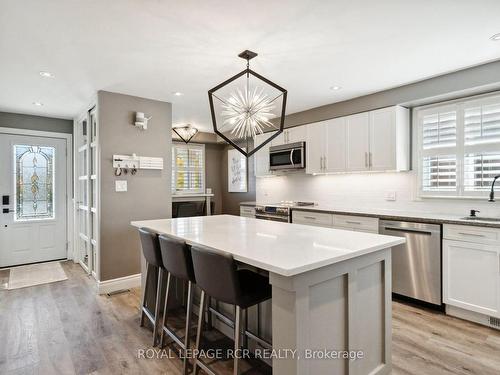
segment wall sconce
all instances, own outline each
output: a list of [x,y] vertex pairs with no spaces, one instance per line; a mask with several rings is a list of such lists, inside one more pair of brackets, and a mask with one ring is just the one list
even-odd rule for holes
[[148,122],[152,117],[153,116],[147,117],[144,116],[146,115],[142,112],[136,112],[134,125],[137,127],[141,128],[143,130],[147,130]]

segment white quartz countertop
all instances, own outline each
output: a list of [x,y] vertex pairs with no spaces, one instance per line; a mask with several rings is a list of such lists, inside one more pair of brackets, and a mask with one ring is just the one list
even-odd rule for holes
[[397,245],[405,242],[405,238],[335,229],[324,228],[256,219],[229,215],[216,215],[210,216],[138,221],[134,221],[130,224],[135,227],[146,227],[161,234],[169,234],[175,237],[183,239],[189,244],[193,245],[198,244],[232,254],[235,260],[284,276],[292,276]]

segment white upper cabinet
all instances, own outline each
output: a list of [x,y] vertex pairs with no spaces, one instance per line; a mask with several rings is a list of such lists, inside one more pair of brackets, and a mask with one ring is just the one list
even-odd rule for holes
[[370,118],[369,113],[361,113],[346,117],[347,129],[347,171],[362,171],[369,170],[369,140]]
[[326,139],[325,135],[327,126],[327,121],[323,121],[307,125],[306,130],[306,173],[312,174],[315,173],[324,173],[324,161],[326,154]]
[[[264,146],[258,151],[253,155],[254,159],[255,171],[255,176],[258,177],[268,176],[272,174],[270,170],[269,159],[269,149],[272,141]],[[269,136],[265,134],[261,134],[255,136],[254,143],[254,147],[256,147],[263,143]]]
[[409,170],[409,111],[402,107],[397,106],[333,119],[307,125],[306,160],[306,173],[328,173],[358,171],[402,171]]
[[285,136],[285,143],[289,143],[302,142],[306,140],[307,133],[306,126],[298,126],[288,129],[284,130]]
[[407,109],[396,106],[373,111],[370,112],[370,140],[368,164],[371,170],[378,171],[401,171],[409,169],[409,113]]
[[285,132],[282,132],[272,140],[270,145],[272,146],[281,145],[285,143]]
[[329,120],[326,123],[326,133],[325,142],[326,156],[324,161],[326,172],[342,172],[346,171],[347,164],[346,154],[347,136],[346,117]]
[[284,129],[282,133],[275,138],[272,142],[273,145],[278,145],[292,143],[305,141],[307,134],[306,125],[300,126]]

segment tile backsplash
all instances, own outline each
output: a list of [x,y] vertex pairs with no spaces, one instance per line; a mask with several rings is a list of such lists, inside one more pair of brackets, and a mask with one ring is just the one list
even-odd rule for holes
[[373,173],[322,175],[314,176],[301,173],[291,173],[286,175],[261,178],[257,178],[256,189],[256,200],[260,203],[274,203],[283,200],[289,200],[312,201],[322,205],[332,206],[341,209],[390,209],[415,213],[422,212],[441,214],[468,215],[470,209],[476,209],[481,210],[481,216],[500,216],[500,202],[494,203],[487,202],[488,192],[484,193],[484,199],[436,199],[432,198],[418,199],[416,191],[416,177],[414,172],[402,172],[400,173]]

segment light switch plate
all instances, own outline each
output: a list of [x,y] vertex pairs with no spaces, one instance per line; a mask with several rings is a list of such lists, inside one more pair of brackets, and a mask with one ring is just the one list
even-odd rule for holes
[[389,191],[385,193],[385,200],[388,201],[396,201],[396,192],[394,191]]
[[127,190],[127,181],[125,180],[116,180],[115,183],[115,191],[118,192],[126,192]]

